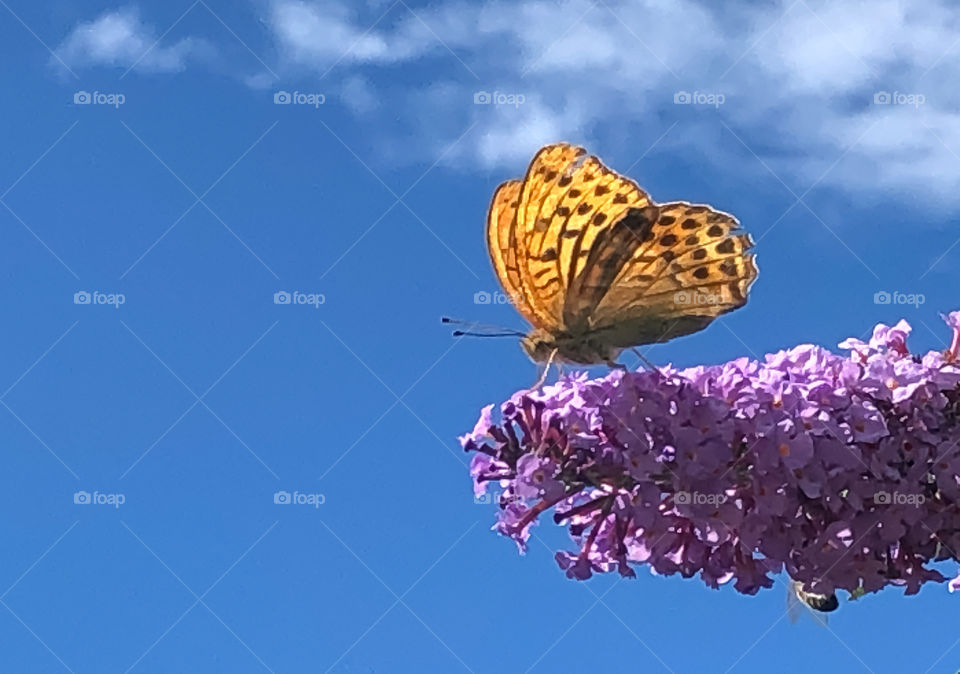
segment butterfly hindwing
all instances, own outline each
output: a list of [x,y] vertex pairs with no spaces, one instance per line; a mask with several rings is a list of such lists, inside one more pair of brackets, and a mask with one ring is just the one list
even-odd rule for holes
[[611,291],[615,279],[621,274],[624,267],[636,258],[637,250],[652,238],[654,228],[659,216],[659,211],[655,206],[629,209],[625,215],[611,225],[599,230],[578,273],[569,287],[564,308],[564,324],[573,330],[587,331],[593,328],[593,316],[604,297]]
[[[736,218],[706,206],[674,202],[659,206],[659,216],[650,233],[645,233],[646,240],[635,247],[632,257],[624,263],[600,300],[591,311],[591,325],[595,330],[620,325],[615,343],[619,345],[664,341],[702,329],[718,316],[745,305],[750,286],[758,274],[753,254],[748,252],[754,243],[748,235],[741,232]],[[630,324],[643,324],[644,320],[652,324],[645,330],[632,329],[643,342],[632,341]]]

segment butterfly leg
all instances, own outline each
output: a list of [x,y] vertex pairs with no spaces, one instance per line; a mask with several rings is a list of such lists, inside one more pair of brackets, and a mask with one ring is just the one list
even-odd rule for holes
[[[537,390],[544,384],[548,376],[552,364],[557,353],[557,349],[554,349],[551,353],[537,382],[527,390],[530,392]],[[558,367],[561,365],[557,362]]]
[[662,373],[657,366],[653,364],[634,346],[631,350],[640,360],[645,366],[645,367],[651,371],[660,373],[662,377]]

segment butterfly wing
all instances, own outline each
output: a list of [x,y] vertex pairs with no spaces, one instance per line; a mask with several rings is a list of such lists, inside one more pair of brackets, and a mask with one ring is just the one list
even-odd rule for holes
[[609,234],[597,238],[583,270],[572,286],[564,310],[566,323],[601,335],[606,344],[622,347],[665,341],[703,329],[714,319],[745,304],[749,290],[758,273],[753,253],[749,253],[753,243],[749,235],[741,232],[738,221],[732,216],[703,205],[675,202],[632,210],[609,229]]
[[523,290],[518,263],[518,250],[516,238],[516,216],[522,185],[522,181],[512,180],[500,185],[495,192],[488,212],[487,233],[487,245],[492,264],[502,286],[519,312],[532,324],[537,327],[543,327],[536,313],[531,306]]
[[586,265],[599,237],[633,208],[641,208],[650,204],[649,196],[632,181],[609,169],[595,156],[587,156],[583,148],[564,143],[543,147],[534,158],[523,181],[516,219],[516,233],[519,277],[524,294],[542,326],[555,331],[571,328],[566,311],[570,286]]

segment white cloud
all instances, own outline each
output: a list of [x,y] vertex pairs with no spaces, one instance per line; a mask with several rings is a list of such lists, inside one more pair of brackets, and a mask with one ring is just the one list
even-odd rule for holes
[[310,3],[299,0],[278,0],[272,3],[271,24],[283,56],[291,63],[324,70],[338,63],[388,63],[404,61],[414,56],[427,46],[421,39],[412,39],[400,33],[384,33],[373,27],[365,27],[359,24],[346,4],[328,3]]
[[[912,191],[959,207],[960,93],[952,84],[960,77],[959,12],[945,0],[931,0],[920,10],[898,0],[876,0],[868,4],[783,0],[763,5],[745,0],[718,5],[701,0],[449,0],[413,7],[384,0],[264,0],[277,63],[272,64],[285,81],[317,76],[352,111],[366,116],[385,144],[406,143],[414,152],[396,149],[392,155],[438,154],[474,125],[448,158],[465,167],[521,164],[538,144],[558,139],[590,141],[599,152],[635,141],[641,151],[675,121],[677,125],[661,143],[661,148],[702,155],[722,168],[733,165],[765,173],[759,161],[743,167],[743,150],[724,127],[728,126],[798,193],[816,181],[856,193],[870,190],[890,194]],[[206,43],[191,38],[154,45],[157,33],[131,10],[109,12],[74,29],[57,51],[68,65],[136,66],[143,71],[179,71],[199,55]],[[523,95],[526,102],[518,107],[473,105],[472,96],[478,89]],[[673,105],[674,93],[680,91],[724,94],[722,108]],[[879,91],[924,95],[922,106],[876,105],[872,96]],[[274,80],[261,73],[244,78],[253,87],[275,86]]]
[[[897,0],[879,0],[868,4],[781,0],[777,4],[733,3],[720,7],[692,0],[611,0],[596,4],[588,0],[448,1],[410,12],[399,4],[371,28],[381,14],[326,1],[273,0],[274,35],[289,65],[326,72],[335,62],[342,75],[364,68],[368,77],[377,78],[376,68],[403,66],[405,71],[443,75],[443,80],[429,83],[433,91],[446,91],[442,125],[423,123],[422,118],[439,119],[434,97],[393,91],[393,100],[405,98],[412,133],[426,134],[429,142],[413,143],[429,152],[445,146],[473,122],[477,126],[451,155],[462,165],[518,164],[536,145],[549,140],[594,138],[601,144],[614,145],[631,136],[637,125],[662,129],[676,120],[680,123],[661,144],[677,151],[696,150],[722,167],[743,160],[722,150],[723,121],[799,193],[816,180],[850,191],[919,192],[960,206],[960,158],[960,94],[951,85],[960,75],[960,66],[948,51],[955,44],[960,15],[944,0],[931,0],[921,11]],[[470,105],[472,92],[493,89],[524,94],[528,102],[519,108]],[[720,110],[672,104],[677,90],[723,93],[726,99]],[[927,100],[918,107],[873,104],[875,91],[919,93]],[[747,170],[766,171],[758,161]]]
[[113,66],[127,68],[136,64],[136,69],[146,72],[175,72],[185,69],[188,58],[193,54],[210,49],[204,41],[191,38],[186,38],[167,46],[158,44],[156,34],[153,28],[141,22],[135,9],[125,9],[106,13],[92,21],[79,24],[56,50],[57,57],[72,68],[91,66]]
[[575,142],[588,143],[591,139],[581,134],[571,134],[571,120],[577,120],[581,113],[573,108],[563,111],[557,110],[535,97],[517,105],[505,104],[501,105],[489,104],[480,106],[478,126],[450,151],[448,160],[473,160],[486,170],[506,163],[512,167],[525,166],[539,147],[561,138]]
[[340,94],[340,99],[349,109],[358,114],[369,114],[380,106],[377,93],[366,78],[359,76],[350,76],[343,83]]

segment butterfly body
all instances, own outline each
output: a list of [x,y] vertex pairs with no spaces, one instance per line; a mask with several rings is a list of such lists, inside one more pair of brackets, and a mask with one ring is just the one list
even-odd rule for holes
[[584,365],[607,364],[615,362],[624,348],[667,341],[661,337],[669,332],[674,337],[682,330],[686,333],[698,331],[709,322],[700,317],[684,317],[680,319],[669,317],[659,319],[651,315],[640,320],[577,332],[560,331],[554,332],[535,328],[521,341],[521,345],[534,362],[556,361]]
[[501,282],[522,315],[534,326],[521,345],[534,361],[543,362],[553,359],[580,364],[612,363],[624,348],[665,341],[705,328],[717,316],[742,306],[757,274],[750,237],[740,232],[736,218],[706,206],[679,202],[655,204],[637,184],[611,170],[581,148],[563,143],[544,147],[534,158],[523,180],[506,181],[496,190],[488,216],[487,239],[491,260]]
[[588,365],[614,362],[622,349],[610,346],[604,340],[593,337],[589,334],[554,333],[539,329],[534,329],[521,341],[521,345],[532,360],[540,363],[552,361]]

